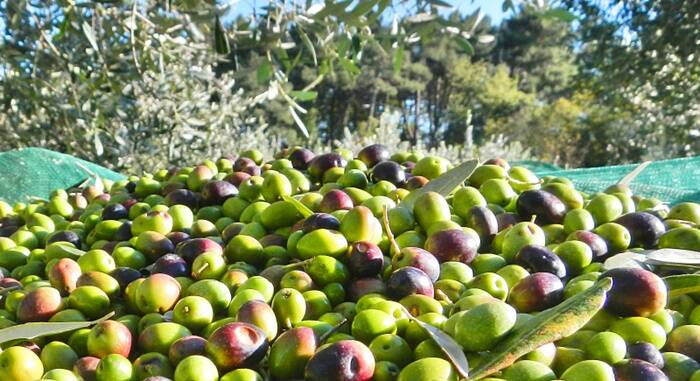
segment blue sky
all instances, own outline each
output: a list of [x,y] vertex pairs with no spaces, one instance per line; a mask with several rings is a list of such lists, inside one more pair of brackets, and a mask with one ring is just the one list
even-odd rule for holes
[[502,10],[502,1],[496,0],[472,0],[474,1],[466,0],[450,0],[447,2],[457,5],[457,6],[461,13],[471,13],[480,7],[485,14],[491,18],[493,24],[499,24],[502,20],[510,15],[513,11],[509,11],[505,13]]
[[[504,13],[502,10],[502,0],[446,0],[446,2],[450,3],[463,14],[469,14],[479,8],[488,16],[492,19],[492,24],[496,25],[500,23],[504,18],[508,17],[511,11]],[[235,6],[233,10],[233,15],[242,15],[247,16],[252,12],[255,7],[260,7],[268,3],[266,0],[240,0]],[[314,2],[321,2],[324,0],[314,0]],[[450,12],[449,8],[447,11]]]

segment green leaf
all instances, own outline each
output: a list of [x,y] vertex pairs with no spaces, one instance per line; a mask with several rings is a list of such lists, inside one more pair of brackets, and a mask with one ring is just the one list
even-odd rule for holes
[[215,49],[216,53],[220,54],[225,55],[230,53],[230,45],[225,31],[218,15],[215,17],[214,36],[214,41]]
[[112,312],[103,317],[94,321],[80,322],[35,322],[22,324],[0,329],[0,344],[18,340],[29,340],[45,336],[64,333],[88,327],[109,319],[115,314]]
[[479,380],[509,366],[522,356],[543,345],[554,342],[562,338],[573,334],[586,324],[604,305],[607,293],[612,288],[612,278],[604,278],[589,288],[554,307],[537,314],[512,333],[495,347],[479,366],[473,369],[470,380]]
[[514,10],[515,8],[513,1],[514,0],[504,0],[502,7],[502,11],[505,12],[506,12],[509,10]]
[[676,275],[664,277],[663,279],[667,286],[668,290],[668,297],[669,299],[674,297],[691,293],[700,292],[700,274],[685,274],[681,275]]
[[340,61],[341,66],[348,72],[353,75],[355,75],[359,74],[361,70],[359,68],[354,62],[346,58],[341,58]]
[[469,55],[473,55],[475,51],[472,45],[467,39],[462,36],[457,35],[455,38],[456,40],[463,52]]
[[317,56],[314,45],[306,33],[301,29],[299,29],[300,35],[305,45],[311,54],[313,60],[314,66],[318,66]]
[[283,200],[290,203],[295,206],[297,210],[301,213],[304,218],[306,218],[314,214],[314,212],[299,201],[292,197],[284,195],[283,197],[282,195]]
[[345,0],[343,1],[325,1],[325,7],[313,16],[314,19],[319,20],[327,17],[333,15],[337,16],[345,10],[354,0]]
[[423,193],[432,192],[436,192],[445,197],[449,195],[455,189],[464,183],[478,165],[478,160],[469,160],[448,171],[440,176],[430,181],[423,187],[413,191],[404,198],[400,204],[400,206],[405,207],[412,210],[416,199]]
[[445,1],[441,0],[428,0],[428,2],[432,5],[437,7],[452,8],[453,6],[453,5]]
[[257,68],[256,72],[256,76],[258,84],[262,84],[267,83],[270,78],[272,74],[272,66],[270,62],[266,60]]
[[352,38],[351,41],[351,45],[353,53],[353,59],[356,59],[361,51],[361,39],[359,35],[355,34]]
[[58,33],[54,36],[54,40],[61,40],[70,26],[72,12],[66,12],[64,16],[64,19],[59,28],[59,29]]
[[99,54],[99,51],[98,46],[96,40],[95,34],[93,29],[87,22],[83,21],[82,25],[82,29],[91,46],[95,52]]
[[409,319],[417,324],[426,331],[430,337],[434,340],[458,372],[463,379],[468,379],[468,361],[461,347],[447,334],[439,329],[412,316],[406,308],[402,308],[404,312]]
[[394,74],[398,75],[400,73],[402,65],[403,65],[404,58],[405,48],[403,44],[402,44],[397,47],[397,48],[394,53],[393,68]]
[[351,19],[355,19],[365,14],[371,10],[376,4],[378,0],[364,0],[359,2],[357,6],[351,11],[347,14]]
[[550,19],[556,19],[565,22],[571,22],[577,19],[575,15],[567,10],[562,8],[556,8],[550,9],[545,11],[542,15],[542,17]]
[[310,101],[316,99],[318,94],[316,91],[292,91],[288,94],[296,100],[302,101]]

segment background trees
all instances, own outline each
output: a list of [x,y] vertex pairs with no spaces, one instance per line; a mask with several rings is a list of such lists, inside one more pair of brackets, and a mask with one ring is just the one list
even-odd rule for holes
[[331,146],[376,136],[374,130],[391,131],[392,139],[428,149],[451,145],[459,155],[492,154],[495,140],[504,154],[522,146],[515,154],[567,166],[590,166],[696,154],[700,151],[700,58],[697,23],[700,11],[690,0],[648,1],[561,0],[551,3],[540,1],[502,2],[513,9],[508,19],[497,25],[478,12],[469,15],[450,12],[450,3],[436,0],[389,0],[269,3],[251,15],[232,17],[229,9],[235,2],[205,0],[155,1],[0,1],[0,79],[0,120],[0,150],[36,144],[74,154],[119,169],[134,167],[152,168],[204,156],[223,155],[241,148],[255,147],[272,152],[281,145]]

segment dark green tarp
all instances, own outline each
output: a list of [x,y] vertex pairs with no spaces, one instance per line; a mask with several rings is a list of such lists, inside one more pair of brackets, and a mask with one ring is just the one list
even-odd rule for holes
[[[59,188],[68,188],[89,179],[91,172],[105,179],[118,180],[125,176],[100,166],[71,156],[39,148],[29,148],[0,153],[0,199],[10,202],[27,201],[32,197],[47,198],[52,190]],[[655,197],[673,204],[684,201],[700,202],[700,157],[693,157],[653,162],[632,182],[631,187],[636,193],[648,197]],[[618,181],[637,166],[636,164],[582,169],[564,170],[552,164],[534,161],[522,161],[513,164],[525,166],[540,176],[562,176],[571,179],[580,190],[591,193],[603,190]]]
[[[663,201],[673,204],[685,201],[700,202],[700,156],[658,161],[653,162],[636,177],[630,186],[635,193],[647,197],[655,197]],[[541,163],[535,162],[536,166],[531,166],[526,163],[522,163],[540,177],[549,176],[562,176],[571,179],[579,190],[591,193],[601,191],[614,184],[638,166],[637,164],[565,170],[559,169],[549,170],[541,166]]]
[[72,156],[40,148],[28,148],[0,153],[0,199],[11,203],[29,201],[32,197],[47,198],[54,189],[61,188],[67,188],[81,183],[91,177],[91,172],[104,179],[117,180],[124,178],[125,176],[90,162],[76,158]]

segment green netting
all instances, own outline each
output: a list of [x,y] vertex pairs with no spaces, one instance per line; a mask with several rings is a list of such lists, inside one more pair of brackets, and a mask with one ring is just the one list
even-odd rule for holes
[[512,165],[522,166],[536,173],[540,173],[545,172],[562,170],[562,168],[556,165],[549,163],[539,161],[529,160],[522,160],[520,161],[511,162],[511,166]]
[[124,178],[124,176],[95,164],[67,155],[39,148],[27,148],[18,150],[0,153],[0,199],[10,202],[25,202],[34,197],[47,198],[53,189],[71,187],[81,183],[91,177],[89,171],[105,179],[116,180]]
[[[655,197],[672,204],[687,201],[700,202],[700,156],[694,157],[657,161],[650,164],[642,173],[637,176],[630,186],[635,193],[647,197]],[[571,179],[578,189],[587,192],[594,192],[601,191],[617,182],[623,177],[637,167],[638,164],[566,170],[541,170],[536,168],[532,169],[538,176],[562,176]]]
[[[124,176],[100,166],[71,156],[39,148],[28,148],[0,154],[0,198],[9,202],[27,201],[32,197],[46,198],[53,189],[70,187],[82,182],[90,177],[88,170],[105,179],[118,180]],[[700,202],[700,156],[655,162],[650,165],[632,182],[631,187],[636,193],[648,197],[655,197],[673,204],[685,201]],[[636,164],[582,169],[564,170],[552,164],[534,161],[521,161],[516,164],[529,168],[539,176],[562,176],[571,179],[580,190],[587,192],[601,191],[618,181],[637,166]]]

